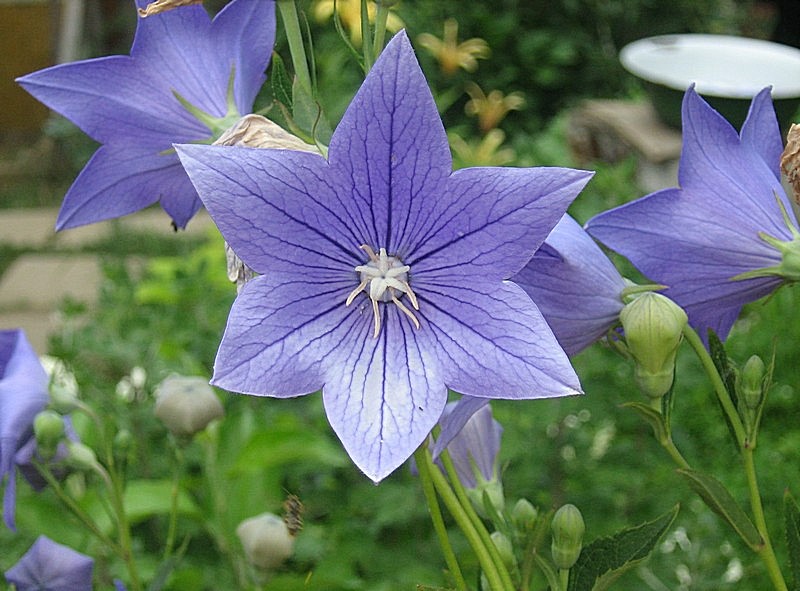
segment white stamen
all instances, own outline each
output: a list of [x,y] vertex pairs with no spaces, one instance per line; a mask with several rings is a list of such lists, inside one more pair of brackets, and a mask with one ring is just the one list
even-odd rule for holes
[[369,263],[355,267],[355,271],[360,274],[360,283],[348,296],[345,302],[346,307],[350,305],[358,294],[364,291],[371,301],[373,311],[374,327],[373,337],[377,338],[379,334],[381,325],[381,317],[378,302],[395,303],[403,313],[410,318],[416,328],[420,328],[419,321],[412,311],[400,301],[399,297],[406,293],[415,311],[420,309],[416,295],[411,288],[408,281],[409,266],[403,264],[397,257],[389,256],[384,248],[380,248],[377,255],[370,246],[365,244],[360,247],[368,254]]

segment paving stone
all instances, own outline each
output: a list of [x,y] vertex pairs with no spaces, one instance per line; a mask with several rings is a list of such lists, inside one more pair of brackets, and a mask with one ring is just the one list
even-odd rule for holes
[[39,248],[46,245],[55,239],[55,232],[54,228],[57,210],[53,209],[33,208],[35,209],[10,209],[0,210],[0,243],[20,248]]
[[97,257],[92,255],[40,255],[32,254],[19,257],[0,279],[0,310],[55,310],[66,297],[86,302],[95,302],[102,277],[100,264]]

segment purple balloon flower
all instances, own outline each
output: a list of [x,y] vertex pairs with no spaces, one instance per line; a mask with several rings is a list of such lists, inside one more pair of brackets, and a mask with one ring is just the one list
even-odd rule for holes
[[714,330],[721,339],[725,339],[744,304],[755,300],[773,291],[784,281],[779,274],[752,272],[777,267],[782,261],[781,253],[765,235],[790,243],[795,237],[789,226],[798,225],[780,181],[779,161],[782,150],[782,140],[768,88],[761,91],[753,100],[740,134],[690,87],[685,94],[682,110],[683,124],[683,147],[679,169],[679,188],[662,190],[625,205],[600,214],[587,222],[587,232],[627,258],[650,279],[669,286],[663,293],[686,309],[690,323],[705,340],[708,328]]
[[441,420],[442,431],[434,449],[434,454],[439,455],[439,440],[447,440],[446,447],[452,460],[460,481],[467,489],[478,487],[478,478],[488,482],[497,479],[497,459],[500,449],[503,427],[493,417],[490,404],[484,404],[468,418],[455,434],[451,432],[452,424],[446,419],[456,410],[471,398],[465,397],[458,401],[447,404]]
[[7,476],[3,502],[3,518],[8,527],[14,529],[14,516],[16,485],[15,456],[33,436],[33,420],[37,413],[44,409],[48,402],[48,377],[35,352],[27,340],[23,331],[18,329],[0,331],[0,484]]
[[618,322],[619,314],[623,306],[622,291],[626,286],[625,281],[611,262],[593,240],[572,217],[565,214],[530,261],[512,280],[523,288],[538,306],[565,351],[570,355],[576,354],[603,336]]
[[17,591],[92,591],[92,583],[93,559],[66,546],[56,543],[42,534],[16,564],[4,573],[8,582],[16,586]]
[[[76,179],[66,195],[55,226],[59,230],[129,214],[159,201],[176,226],[183,228],[202,204],[171,147],[174,142],[205,142],[251,110],[271,56],[275,32],[274,0],[233,0],[212,21],[201,6],[188,6],[145,18],[140,17],[130,56],[111,56],[55,66],[18,78],[18,82],[37,99],[70,120],[102,145]],[[184,107],[179,97],[217,121],[204,124]],[[139,6],[147,5],[147,0],[137,0]]]
[[284,150],[188,146],[177,146],[181,160],[222,235],[246,264],[262,275],[247,284],[234,303],[216,360],[213,384],[238,392],[275,397],[296,396],[321,390],[329,421],[357,466],[376,482],[385,477],[413,453],[441,417],[449,389],[489,398],[534,398],[577,394],[581,384],[536,306],[521,288],[507,280],[524,266],[591,175],[585,171],[557,168],[474,168],[453,172],[447,139],[434,102],[405,32],[391,41],[367,77],[333,135],[327,160],[316,154]]

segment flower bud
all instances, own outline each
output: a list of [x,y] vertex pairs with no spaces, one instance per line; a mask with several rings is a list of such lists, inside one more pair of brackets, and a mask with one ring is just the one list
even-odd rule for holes
[[502,482],[496,476],[489,480],[485,480],[479,476],[476,479],[477,481],[474,487],[465,489],[467,495],[474,507],[482,516],[486,516],[484,493],[492,507],[501,514],[505,506],[505,500]]
[[650,397],[655,399],[659,398],[668,392],[674,379],[674,367],[678,348],[682,339],[682,332],[687,323],[687,316],[683,309],[668,298],[658,293],[648,292],[638,296],[625,305],[620,314],[620,319],[624,330],[627,347],[635,362],[635,378],[640,388]]
[[538,517],[538,510],[526,499],[522,498],[517,501],[512,510],[511,515],[511,519],[514,526],[519,532],[524,533],[532,531]]
[[64,436],[65,430],[64,419],[60,414],[52,410],[43,410],[36,415],[34,419],[33,426],[39,456],[45,460],[51,459],[55,455],[58,444]]
[[753,355],[748,360],[739,375],[738,385],[739,393],[746,407],[751,410],[756,410],[759,406],[762,400],[763,394],[764,379],[766,368],[764,363],[759,356]]
[[551,550],[554,562],[559,569],[569,569],[574,565],[581,553],[583,536],[585,532],[585,525],[581,513],[578,508],[571,504],[566,504],[555,513],[551,525],[552,539]]
[[499,531],[496,531],[491,534],[491,539],[498,551],[500,557],[507,569],[512,570],[516,567],[516,559],[514,555],[514,551],[513,546],[509,538]]
[[211,387],[203,377],[170,376],[163,380],[156,389],[156,397],[155,414],[175,436],[191,436],[204,429],[212,420],[222,417],[224,413],[222,405]]
[[89,446],[77,441],[67,441],[66,445],[68,453],[66,460],[67,464],[76,469],[87,471],[97,471],[100,467],[95,453]]
[[49,391],[50,397],[50,405],[53,409],[62,414],[69,414],[77,407],[79,402],[74,390],[59,383],[53,383],[50,387]]
[[242,544],[248,562],[260,569],[269,570],[278,566],[291,556],[293,552],[294,538],[290,533],[283,519],[271,513],[264,513],[255,517],[249,518],[241,522],[236,529],[236,533]]

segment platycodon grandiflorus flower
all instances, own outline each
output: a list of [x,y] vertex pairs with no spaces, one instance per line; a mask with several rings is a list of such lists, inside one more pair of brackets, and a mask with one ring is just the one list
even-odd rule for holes
[[668,286],[663,293],[685,309],[690,323],[705,340],[709,328],[725,340],[743,305],[774,291],[783,281],[800,279],[800,232],[789,201],[781,185],[779,165],[782,149],[782,140],[768,88],[754,98],[740,134],[690,86],[685,95],[682,108],[683,146],[679,166],[679,188],[665,189],[596,216],[587,223],[587,231],[610,248],[625,256],[649,279]]
[[446,135],[427,84],[404,31],[390,42],[360,88],[331,139],[327,160],[318,154],[297,151],[208,146],[177,146],[179,155],[205,205],[232,249],[260,276],[247,283],[234,303],[216,360],[213,383],[230,391],[287,398],[321,390],[329,421],[355,463],[373,480],[380,481],[408,458],[425,439],[443,412],[449,389],[486,398],[537,398],[576,394],[581,388],[569,361],[530,297],[509,279],[524,266],[592,174],[565,168],[473,168],[453,172]]
[[[18,78],[18,82],[38,100],[73,122],[101,145],[65,195],[55,228],[70,228],[132,213],[159,201],[177,227],[183,228],[202,205],[171,146],[175,142],[209,142],[250,110],[263,81],[271,55],[275,32],[274,0],[232,0],[212,21],[201,5],[193,5],[146,17],[140,17],[130,55],[109,56],[55,66]],[[141,9],[148,1],[137,0]]]

